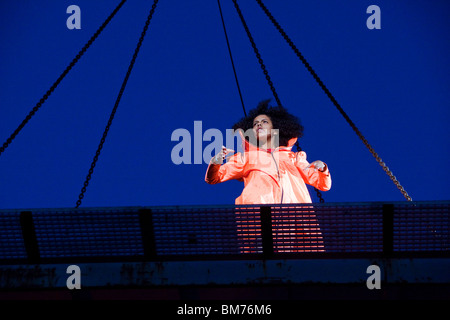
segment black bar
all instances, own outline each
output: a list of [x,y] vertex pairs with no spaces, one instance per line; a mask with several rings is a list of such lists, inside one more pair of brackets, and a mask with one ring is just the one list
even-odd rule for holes
[[28,258],[29,263],[37,263],[40,259],[40,255],[38,245],[37,238],[33,221],[32,212],[30,211],[24,211],[20,213],[20,221],[24,243]]
[[394,241],[393,233],[394,225],[394,204],[384,204],[383,207],[382,212],[383,234],[383,253],[386,255],[390,255],[393,253]]
[[144,257],[151,259],[156,257],[157,253],[156,251],[155,236],[151,209],[140,209],[139,212],[139,219],[141,231],[142,241],[144,252]]
[[262,243],[263,251],[263,255],[265,258],[269,258],[273,255],[274,251],[273,244],[273,232],[272,227],[271,206],[261,206],[260,209],[261,231]]

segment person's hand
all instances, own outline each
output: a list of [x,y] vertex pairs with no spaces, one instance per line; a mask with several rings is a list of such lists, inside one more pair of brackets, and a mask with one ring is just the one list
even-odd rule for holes
[[319,160],[317,160],[313,162],[308,165],[307,168],[311,167],[315,167],[317,169],[322,172],[326,170],[326,164],[323,162]]
[[215,164],[222,164],[228,154],[231,154],[235,152],[234,150],[226,148],[225,146],[222,146],[222,150],[211,159],[211,162]]

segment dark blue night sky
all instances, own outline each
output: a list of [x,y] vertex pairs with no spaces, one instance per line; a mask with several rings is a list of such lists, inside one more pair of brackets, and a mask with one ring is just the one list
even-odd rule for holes
[[[449,23],[450,2],[442,0],[415,0],[286,1],[264,0],[265,4],[348,115],[414,201],[449,200],[449,140],[450,100]],[[202,142],[202,137],[194,134],[194,122],[201,122],[203,134],[207,129],[219,129],[223,133],[244,115],[231,64],[217,0],[163,1],[158,3],[83,200],[82,207],[233,204],[243,187],[242,182],[232,181],[210,186],[204,180],[207,163],[174,165],[171,152],[178,142],[170,138],[176,129],[185,129],[190,133],[192,141]],[[112,110],[153,1],[129,0],[125,4],[38,111],[0,156],[0,209],[74,207]],[[327,202],[407,201],[254,0],[243,0],[238,2],[282,104],[301,119],[306,131],[300,142],[310,161],[320,159],[328,164],[333,181],[331,190],[322,194]],[[4,143],[119,3],[119,0],[87,0],[59,1],[6,0],[0,2],[0,144]],[[259,101],[274,97],[231,0],[221,0],[221,4],[240,87],[246,110],[255,107]],[[69,29],[65,23],[70,16],[66,11],[71,4],[81,8],[81,29]],[[370,15],[366,11],[371,4],[381,9],[381,29],[368,29],[366,22]],[[204,141],[201,147],[206,148],[211,142]],[[311,187],[313,202],[318,201]]]

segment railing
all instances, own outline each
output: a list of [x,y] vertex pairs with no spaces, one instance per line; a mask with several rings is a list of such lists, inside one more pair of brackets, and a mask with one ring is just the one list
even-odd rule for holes
[[381,254],[385,256],[400,254],[434,253],[448,255],[450,251],[450,201],[431,201],[427,202],[394,202],[306,204],[266,206],[218,206],[134,207],[55,209],[0,210],[0,264],[30,263],[84,260],[108,261],[113,260],[145,261],[167,259],[242,259],[282,257],[287,258],[301,258],[312,254],[318,256],[356,254]]

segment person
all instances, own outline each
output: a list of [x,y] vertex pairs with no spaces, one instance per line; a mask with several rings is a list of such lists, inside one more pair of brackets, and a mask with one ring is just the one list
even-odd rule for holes
[[[235,179],[244,182],[244,187],[241,194],[235,199],[235,205],[273,205],[296,204],[313,203],[306,184],[310,185],[322,191],[330,190],[332,181],[328,165],[320,160],[308,162],[306,153],[302,150],[292,151],[292,148],[303,135],[303,127],[298,118],[290,113],[283,106],[269,106],[270,99],[262,101],[244,117],[233,125],[233,129],[239,133],[243,141],[243,152],[237,152],[224,146],[209,162],[205,176],[205,181],[209,184],[216,184]],[[313,251],[322,251],[323,247],[320,230],[315,215],[309,211],[303,206],[301,211],[297,211],[292,217],[293,210],[277,211],[272,217],[275,244],[279,241],[277,252],[308,251],[308,247]],[[259,236],[258,232],[250,232],[239,217],[241,234],[249,242],[255,242]],[[253,244],[247,243],[244,247],[249,248]],[[309,241],[311,245],[304,245]]]

